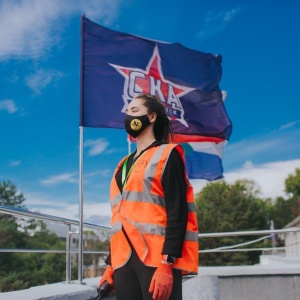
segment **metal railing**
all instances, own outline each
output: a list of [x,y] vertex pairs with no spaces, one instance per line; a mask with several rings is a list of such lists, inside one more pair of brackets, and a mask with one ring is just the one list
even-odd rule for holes
[[[36,219],[46,221],[50,221],[66,225],[67,227],[66,250],[45,250],[41,249],[37,250],[29,249],[0,249],[0,253],[3,252],[12,252],[47,253],[66,253],[66,282],[71,284],[71,253],[78,253],[80,249],[74,250],[76,249],[71,250],[71,239],[72,235],[77,235],[80,233],[77,231],[72,231],[72,226],[79,226],[79,221],[50,215],[40,213],[13,207],[9,206],[0,205],[0,213],[6,214],[19,217],[24,217],[32,219]],[[89,223],[83,223],[83,226],[86,228],[110,232],[110,228],[108,227],[93,224]],[[83,251],[83,253],[88,254],[105,254],[109,251]],[[81,276],[78,276],[78,280],[80,281]]]
[[198,234],[199,239],[200,238],[209,237],[219,237],[238,236],[258,235],[270,234],[279,233],[298,232],[300,231],[300,228],[296,227],[292,227],[290,228],[283,229],[263,230],[244,231],[234,232],[229,232],[209,233],[204,233]]
[[[72,226],[80,226],[79,221],[49,215],[13,207],[0,205],[0,213],[16,216],[55,222],[66,225],[68,229],[66,241],[66,250],[45,250],[41,249],[37,250],[29,249],[0,249],[0,252],[26,252],[49,253],[66,253],[66,282],[71,284],[71,253],[79,253],[79,249],[73,250],[70,249],[70,239],[72,235],[80,233],[77,231],[72,231]],[[256,235],[274,234],[278,233],[282,234],[290,232],[300,232],[300,228],[296,227],[291,228],[268,230],[261,230],[229,232],[209,233],[199,233],[197,237],[202,238],[225,237],[232,236],[241,236]],[[273,249],[282,250],[286,247],[268,248],[263,248],[231,249],[236,246],[229,246],[231,247],[223,247],[214,249],[200,250],[201,253],[216,252],[250,251],[258,251],[275,250]],[[92,229],[105,231],[109,232],[111,228],[89,223],[83,223],[83,227]],[[109,251],[83,251],[84,254],[105,254]],[[79,283],[81,283],[81,277],[79,273],[78,278]],[[269,238],[272,236],[269,235],[262,238]]]
[[278,233],[283,234],[291,232],[300,232],[300,228],[296,227],[293,227],[284,229],[260,230],[244,231],[228,232],[208,233],[198,234],[198,238],[211,238],[218,237],[241,236],[258,235],[262,235],[269,234],[265,236],[258,239],[231,246],[227,246],[211,249],[209,249],[198,251],[202,253],[221,252],[234,252],[241,251],[239,252],[248,251],[246,252],[253,251],[261,251],[264,253],[268,252],[277,253],[284,253],[286,247],[275,247],[269,248],[271,247],[257,248],[252,248],[232,249],[247,245],[252,244],[265,239],[272,238],[272,235]]

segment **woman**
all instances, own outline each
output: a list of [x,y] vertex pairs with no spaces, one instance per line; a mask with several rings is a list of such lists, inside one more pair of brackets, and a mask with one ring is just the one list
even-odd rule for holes
[[182,299],[182,274],[198,273],[198,232],[192,187],[189,183],[185,169],[183,149],[178,145],[169,143],[169,139],[173,138],[172,128],[161,102],[154,96],[143,94],[137,94],[127,107],[124,122],[127,133],[136,139],[136,151],[122,159],[118,165],[112,178],[110,196],[112,211],[112,235],[110,243],[110,254],[106,261],[108,266],[100,281],[100,286],[105,280],[114,286],[117,300],[142,300],[153,299],[157,300]]

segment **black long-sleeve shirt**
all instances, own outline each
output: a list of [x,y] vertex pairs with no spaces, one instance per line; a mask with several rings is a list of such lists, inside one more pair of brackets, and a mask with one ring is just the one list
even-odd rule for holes
[[[162,184],[164,191],[164,195],[166,207],[167,219],[165,239],[162,251],[162,254],[166,254],[177,257],[182,257],[182,249],[186,230],[187,218],[187,211],[186,190],[187,188],[184,175],[184,165],[180,155],[175,148],[171,152],[164,171],[162,179]],[[116,180],[121,193],[123,189],[122,184],[122,166],[116,174]],[[126,174],[128,173],[133,163],[133,158],[135,154],[134,152],[128,159]],[[162,142],[156,141],[141,152],[147,151],[150,148],[163,144]],[[106,261],[106,263],[110,264],[110,254]]]

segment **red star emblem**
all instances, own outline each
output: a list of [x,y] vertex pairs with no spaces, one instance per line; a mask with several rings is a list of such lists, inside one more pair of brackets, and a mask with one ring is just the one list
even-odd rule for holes
[[123,99],[125,103],[122,111],[124,113],[128,104],[136,94],[144,92],[148,94],[157,95],[166,108],[167,113],[170,119],[176,119],[186,126],[188,126],[184,118],[184,112],[179,98],[195,89],[179,85],[165,79],[161,67],[161,59],[158,51],[158,47],[156,46],[145,70],[135,68],[131,68],[110,64],[113,67],[125,78]]

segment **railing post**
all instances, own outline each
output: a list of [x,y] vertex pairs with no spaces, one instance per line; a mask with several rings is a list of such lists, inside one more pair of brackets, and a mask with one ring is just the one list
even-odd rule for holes
[[67,283],[71,283],[71,256],[70,252],[71,236],[72,232],[71,231],[71,224],[68,224],[68,231],[66,241],[66,281]]

